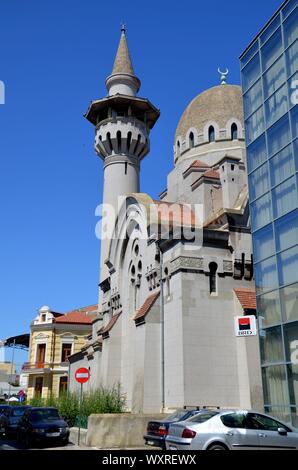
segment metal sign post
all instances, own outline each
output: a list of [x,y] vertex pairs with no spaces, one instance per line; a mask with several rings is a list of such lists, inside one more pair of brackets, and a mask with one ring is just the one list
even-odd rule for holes
[[81,424],[82,413],[83,393],[83,384],[87,382],[90,378],[90,373],[88,369],[86,368],[80,368],[76,370],[75,375],[75,379],[79,384],[80,382],[80,390],[79,411],[79,418],[78,439],[78,447],[80,444]]
[[78,438],[78,446],[80,445],[80,441],[81,427],[82,411],[82,407],[83,391],[83,383],[81,383],[80,388],[80,394],[79,411],[79,421]]

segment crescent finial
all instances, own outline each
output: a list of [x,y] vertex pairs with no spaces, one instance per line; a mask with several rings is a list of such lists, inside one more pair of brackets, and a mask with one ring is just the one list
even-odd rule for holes
[[226,68],[226,71],[221,71],[220,68],[218,68],[218,72],[220,75],[221,84],[224,85],[227,83],[227,76],[229,72],[228,68]]

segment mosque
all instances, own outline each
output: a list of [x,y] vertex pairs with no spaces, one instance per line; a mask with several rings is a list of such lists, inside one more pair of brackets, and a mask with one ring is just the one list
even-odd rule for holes
[[177,127],[174,140],[174,165],[167,178],[167,186],[157,200],[140,191],[141,162],[150,152],[150,134],[161,112],[146,98],[138,97],[141,83],[134,71],[128,48],[125,28],[123,28],[112,72],[106,79],[107,96],[91,102],[85,117],[95,127],[95,151],[102,160],[104,174],[103,205],[106,219],[102,226],[99,306],[87,344],[78,352],[70,357],[70,389],[75,390],[74,371],[79,367],[88,367],[91,375],[89,388],[120,386],[126,397],[127,410],[136,413],[152,413],[188,406],[232,407],[263,409],[258,336],[238,337],[235,333],[235,317],[256,314],[246,168],[246,160],[241,87],[227,84],[226,73],[221,73],[221,83],[202,92],[192,100],[183,113]]

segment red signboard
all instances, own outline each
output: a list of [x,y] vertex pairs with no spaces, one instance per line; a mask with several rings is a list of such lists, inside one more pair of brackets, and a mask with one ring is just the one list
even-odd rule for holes
[[75,377],[76,381],[82,384],[83,383],[87,382],[90,378],[90,373],[88,369],[86,368],[78,368],[75,373]]

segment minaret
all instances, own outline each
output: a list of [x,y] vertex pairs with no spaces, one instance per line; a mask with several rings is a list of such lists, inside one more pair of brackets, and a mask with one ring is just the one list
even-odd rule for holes
[[[147,99],[136,97],[141,84],[134,72],[127,44],[125,27],[122,26],[120,40],[112,72],[106,79],[107,97],[92,102],[85,116],[95,127],[95,151],[102,159],[104,163],[104,178],[103,203],[112,205],[117,215],[118,203],[118,198],[127,194],[139,192],[140,168],[140,161],[148,154],[150,146],[149,141],[149,134],[159,116],[159,111]],[[109,275],[105,262],[108,256],[109,240],[101,240],[101,254],[100,283],[105,282]]]

